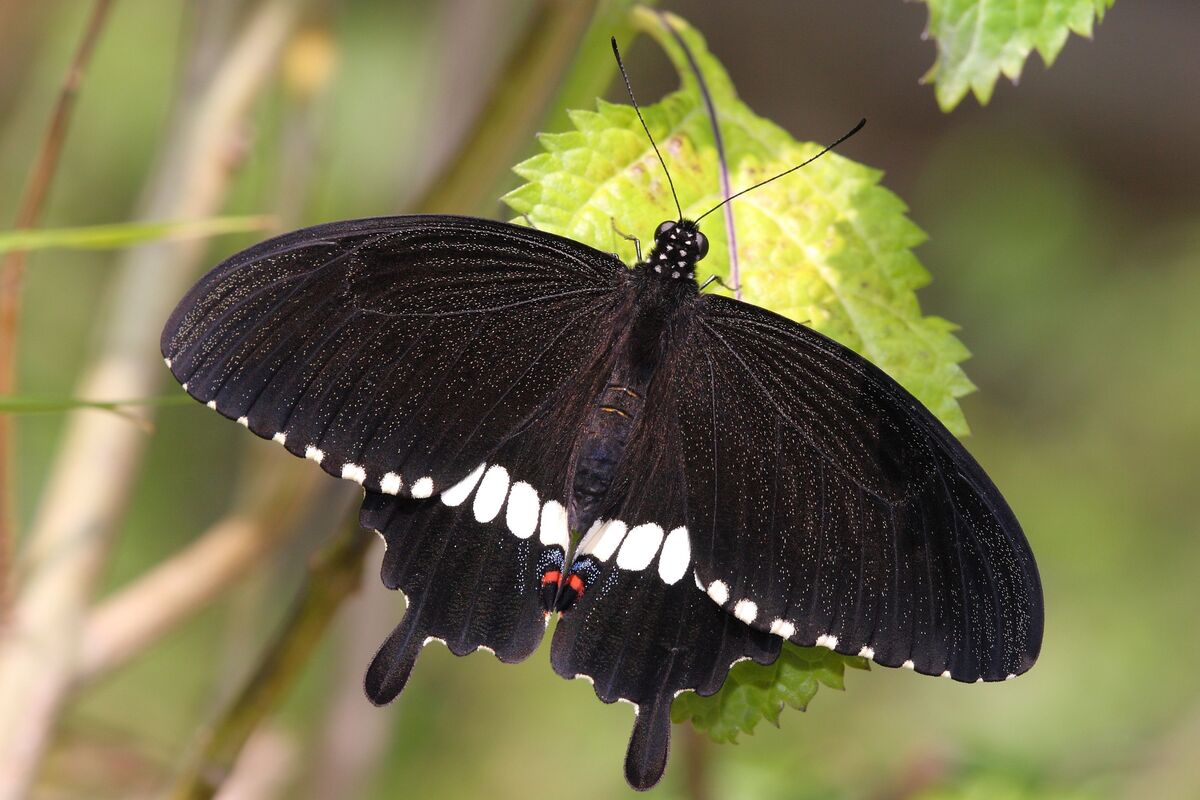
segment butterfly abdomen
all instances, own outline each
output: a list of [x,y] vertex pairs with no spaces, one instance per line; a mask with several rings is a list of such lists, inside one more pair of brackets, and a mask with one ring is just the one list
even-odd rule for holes
[[571,517],[575,530],[584,530],[591,525],[610,488],[612,480],[635,426],[640,419],[643,403],[644,387],[633,388],[622,383],[612,383],[603,389],[593,407],[590,420],[579,446],[572,490]]

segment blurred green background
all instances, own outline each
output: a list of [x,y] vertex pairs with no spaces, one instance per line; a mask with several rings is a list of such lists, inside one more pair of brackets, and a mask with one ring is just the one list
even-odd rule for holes
[[[1200,798],[1200,691],[1193,673],[1200,657],[1200,524],[1195,501],[1200,465],[1200,289],[1199,4],[1118,0],[1091,42],[1074,38],[1050,70],[1031,59],[1018,87],[1004,81],[984,109],[970,99],[948,116],[918,79],[935,57],[920,4],[765,0],[749,3],[662,2],[699,28],[751,107],[802,139],[829,140],[862,115],[871,122],[842,152],[881,170],[930,238],[917,252],[935,280],[920,293],[925,311],[955,321],[974,356],[965,367],[980,391],[965,399],[972,451],[1002,488],[1024,526],[1042,568],[1047,612],[1043,657],[1030,673],[1008,684],[965,686],[884,668],[849,673],[846,693],[822,689],[807,713],[790,712],[736,746],[711,746],[677,728],[674,756],[657,798]],[[401,702],[381,711],[361,699],[361,672],[403,607],[369,575],[280,711],[252,741],[252,755],[281,781],[246,797],[612,797],[629,793],[619,769],[632,719],[628,706],[601,706],[586,684],[555,678],[544,652],[515,667],[429,648]],[[273,214],[282,228],[341,218],[412,210],[453,153],[540,3],[484,0],[309,2],[282,62],[227,154],[234,179],[220,214]],[[344,496],[316,481],[320,501],[304,530],[204,611],[67,704],[36,793],[47,798],[150,797],[168,786],[201,729],[242,681],[296,592],[306,561],[335,523]],[[215,50],[246,23],[248,4],[117,1],[87,75],[43,224],[48,227],[120,222],[132,218],[171,131],[171,114],[201,41]],[[288,456],[195,404],[161,408],[103,579],[104,592],[124,585],[197,537],[269,471],[295,469]],[[44,251],[30,254],[19,343],[21,394],[70,397],[97,344],[121,251]],[[11,221],[62,77],[92,5],[81,0],[29,3],[0,1],[0,220]],[[30,526],[67,422],[60,414],[15,417],[18,529]],[[627,64],[644,102],[677,85],[665,57],[644,37],[628,48]],[[209,241],[205,266],[265,235],[252,233]],[[507,181],[476,187],[482,205],[460,211],[497,216]],[[584,39],[579,52],[607,58],[607,32]],[[528,130],[507,163],[533,151]],[[174,387],[161,369],[161,392]]]

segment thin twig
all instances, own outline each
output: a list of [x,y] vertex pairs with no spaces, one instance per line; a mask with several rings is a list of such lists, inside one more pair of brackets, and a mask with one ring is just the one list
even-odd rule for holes
[[[82,38],[60,88],[49,126],[43,138],[20,203],[14,226],[18,230],[30,229],[38,224],[57,168],[77,96],[93,52],[111,8],[112,0],[96,0]],[[0,264],[0,396],[12,395],[16,384],[15,365],[22,279],[27,255],[22,251],[11,251]],[[15,491],[10,482],[10,420],[0,415],[0,619],[6,619],[10,596],[7,579],[16,515],[13,505]]]
[[362,579],[363,565],[372,540],[371,536],[361,531],[355,513],[342,527],[342,532],[327,550],[318,556],[287,620],[247,684],[223,715],[203,738],[198,753],[172,791],[174,800],[196,800],[213,797],[230,774],[246,742],[259,724],[291,687],[307,665],[313,652],[320,643],[327,628],[343,601],[357,591]]
[[[86,609],[127,504],[147,438],[134,427],[109,415],[72,413],[27,540],[29,570],[13,606],[12,623],[0,646],[0,800],[26,797],[74,677],[78,643]],[[213,79],[184,95],[183,110],[154,174],[139,215],[141,219],[212,217],[222,205],[232,172],[230,154],[244,120],[273,70],[279,53],[303,6],[291,0],[266,0],[254,10]],[[153,395],[164,374],[157,350],[158,328],[177,298],[182,295],[205,248],[201,241],[147,244],[130,250],[112,285],[96,361],[85,372],[77,394],[86,397]]]

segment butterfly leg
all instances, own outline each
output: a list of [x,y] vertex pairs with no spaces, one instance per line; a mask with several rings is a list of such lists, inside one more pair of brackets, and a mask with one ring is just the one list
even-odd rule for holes
[[641,249],[640,239],[633,235],[625,233],[618,228],[616,224],[615,219],[610,217],[612,228],[615,234],[624,239],[633,243],[635,247],[636,258],[639,263],[643,262],[642,247]]

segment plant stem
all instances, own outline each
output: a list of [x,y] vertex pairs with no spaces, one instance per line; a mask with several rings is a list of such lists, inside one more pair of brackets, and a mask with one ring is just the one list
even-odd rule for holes
[[[147,440],[143,432],[110,414],[72,413],[28,537],[28,574],[13,605],[12,622],[0,645],[0,800],[26,797],[73,680],[80,634],[86,609],[126,506]],[[267,0],[253,9],[242,32],[211,79],[185,87],[178,117],[147,191],[140,219],[211,217],[222,204],[233,171],[229,156],[232,142],[273,68],[303,5],[291,0]],[[147,244],[130,250],[113,283],[96,361],[85,372],[77,395],[87,397],[150,396],[164,375],[156,345],[159,325],[190,282],[191,269],[204,253],[202,241]]]
[[203,738],[198,754],[170,794],[174,800],[196,800],[213,797],[232,770],[242,748],[257,726],[285,694],[302,672],[342,602],[357,590],[362,579],[364,558],[373,539],[360,530],[355,513],[329,548],[317,557],[290,615],[247,684],[211,730]]
[[[111,8],[112,0],[96,0],[82,37],[59,91],[48,128],[43,138],[20,203],[14,226],[18,230],[34,228],[40,220],[53,178],[56,172],[77,96],[93,52]],[[0,396],[11,395],[16,384],[16,345],[20,312],[21,287],[27,255],[22,251],[13,251],[5,255],[0,265]],[[9,479],[12,455],[10,451],[11,421],[0,415],[0,619],[7,620],[10,592],[7,580],[12,551],[12,538],[16,523],[15,490]]]
[[251,487],[240,506],[214,524],[187,547],[105,601],[89,614],[82,633],[75,679],[77,684],[92,682],[118,668],[212,601],[291,538],[300,520],[309,514],[312,502],[319,497],[324,475],[299,461],[288,468],[255,469]]

